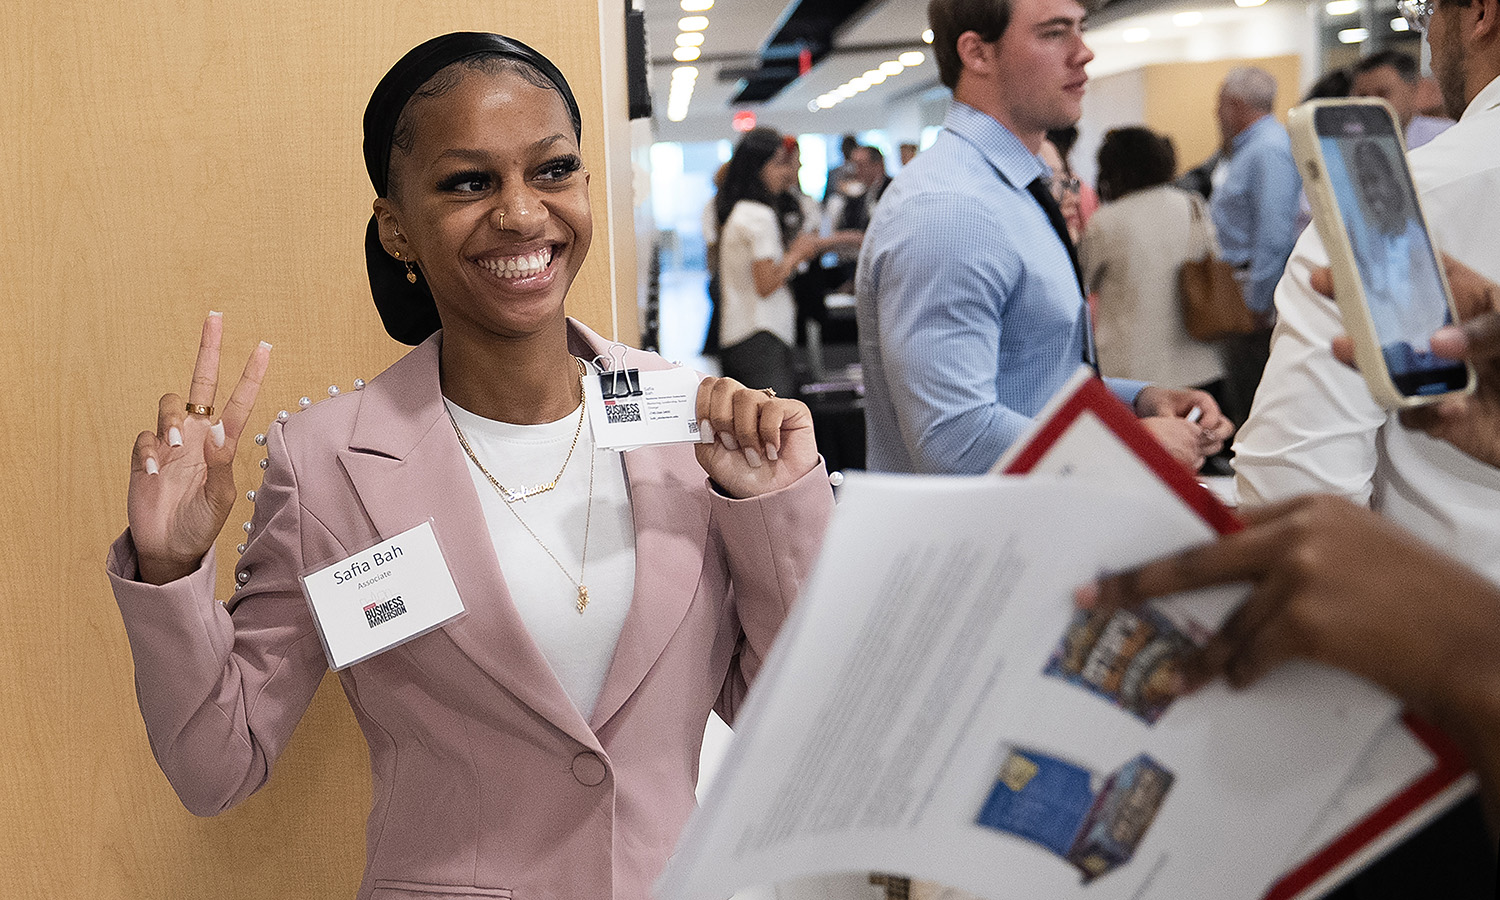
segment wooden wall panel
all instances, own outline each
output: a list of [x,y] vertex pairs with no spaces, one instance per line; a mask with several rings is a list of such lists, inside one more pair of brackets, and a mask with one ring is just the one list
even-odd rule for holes
[[[78,898],[324,897],[352,895],[363,861],[363,823],[369,792],[366,752],[334,679],[328,678],[266,790],[229,815],[199,821],[182,809],[152,760],[137,713],[127,643],[101,568],[107,545],[123,529],[127,457],[136,432],[153,426],[157,395],[186,388],[201,318],[211,308],[226,313],[226,373],[234,374],[257,339],[277,347],[255,419],[267,423],[278,409],[378,372],[403,351],[382,332],[368,295],[361,253],[372,196],[360,155],[360,119],[369,91],[399,54],[429,36],[455,29],[504,30],[544,50],[569,76],[584,112],[584,156],[594,175],[596,234],[591,257],[573,291],[570,310],[606,334],[611,319],[604,194],[611,177],[604,154],[598,7],[566,0],[358,0],[223,2],[212,0],[139,0],[124,4],[64,0],[8,9],[0,49],[0,305],[9,324],[0,340],[0,408],[5,422],[0,513],[0,723],[0,896]],[[622,338],[634,337],[634,261],[621,256]],[[221,557],[231,559],[249,504],[241,500],[220,543]],[[258,454],[247,439],[238,468],[242,490],[259,482]],[[617,232],[631,234],[628,202]],[[222,592],[230,588],[227,565],[219,572]]]
[[1284,122],[1288,110],[1298,103],[1301,61],[1297,55],[1264,58],[1154,64],[1145,67],[1145,95],[1146,125],[1156,131],[1169,135],[1175,144],[1180,172],[1196,166],[1217,150],[1220,140],[1215,113],[1219,86],[1230,69],[1242,65],[1253,65],[1265,69],[1277,79],[1278,87],[1275,114]]

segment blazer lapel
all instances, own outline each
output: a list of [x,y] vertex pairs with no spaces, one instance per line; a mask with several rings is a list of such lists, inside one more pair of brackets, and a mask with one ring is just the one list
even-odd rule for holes
[[[624,456],[636,542],[636,570],[633,599],[590,723],[595,731],[601,729],[637,689],[683,621],[697,591],[707,543],[711,505],[704,474],[696,462],[691,445],[672,445],[629,450]],[[574,353],[609,360],[609,342],[572,319]],[[625,364],[644,370],[667,369],[670,365],[658,355],[632,350],[626,354]]]
[[565,692],[524,625],[506,587],[467,465],[444,410],[439,381],[440,332],[403,358],[365,388],[350,445],[338,455],[371,521],[382,536],[389,537],[432,518],[440,547],[469,614],[442,629],[458,648],[505,690],[581,743],[599,750],[599,742]]

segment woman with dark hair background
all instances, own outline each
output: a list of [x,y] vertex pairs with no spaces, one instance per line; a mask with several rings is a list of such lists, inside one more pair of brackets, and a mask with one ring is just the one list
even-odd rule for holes
[[[398,549],[426,524],[442,552],[426,559],[382,609],[375,651],[336,674],[369,746],[373,788],[361,900],[503,897],[646,898],[691,811],[703,729],[711,707],[731,720],[815,557],[832,501],[806,406],[718,377],[701,381],[695,413],[711,443],[646,446],[621,454],[601,446],[583,389],[597,357],[642,370],[668,368],[659,357],[613,346],[564,313],[565,298],[591,244],[592,218],[578,107],[560,71],[532,48],[495,34],[461,33],[437,37],[408,52],[380,82],[365,113],[365,161],[377,195],[365,245],[371,292],[388,333],[415,348],[366,385],[279,419],[257,442],[268,452],[231,597],[216,604],[214,542],[235,499],[234,456],[270,356],[269,344],[256,349],[215,420],[221,317],[207,317],[189,393],[162,396],[154,429],[138,436],[131,461],[127,531],[112,546],[107,567],[131,646],[140,708],[156,759],[188,809],[205,816],[228,810],[262,787],[329,667],[301,577],[325,569],[371,572],[371,549]],[[425,609],[447,574],[466,613],[425,632],[394,617]],[[350,600],[357,627],[373,576]]]
[[746,133],[736,147],[715,204],[719,223],[718,264],[722,308],[720,361],[724,375],[749,386],[771,389],[780,395],[795,396],[797,384],[793,347],[796,341],[797,305],[788,284],[803,263],[850,239],[840,232],[825,239],[803,232],[801,207],[783,200],[796,177],[799,163],[796,139],[762,126]]
[[1098,188],[1103,204],[1091,219],[1080,247],[1080,260],[1086,283],[1097,299],[1096,341],[1101,372],[1108,376],[1201,387],[1213,393],[1225,370],[1218,347],[1193,340],[1184,327],[1178,291],[1178,272],[1183,262],[1200,258],[1211,249],[1217,252],[1211,219],[1201,198],[1171,185],[1177,161],[1170,140],[1141,126],[1110,130],[1098,150]]

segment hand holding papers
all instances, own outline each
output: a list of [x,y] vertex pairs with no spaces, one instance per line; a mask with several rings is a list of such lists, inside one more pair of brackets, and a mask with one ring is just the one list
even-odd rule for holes
[[1362,747],[1393,708],[1389,699],[1351,677],[1309,665],[1283,671],[1254,690],[1233,696],[1218,685],[1169,703],[1157,690],[1174,642],[1200,640],[1239,600],[1235,588],[1193,593],[1156,605],[1148,616],[1095,631],[1075,618],[1071,591],[1092,577],[1205,541],[1234,519],[1181,468],[1121,441],[1106,416],[1077,414],[1031,464],[1078,469],[1103,456],[1139,476],[1108,489],[1082,478],[972,479],[850,477],[815,573],[752,691],[727,759],[658,889],[666,900],[720,899],[743,885],[828,871],[872,869],[907,872],[992,897],[1260,897],[1354,765],[1347,747]]

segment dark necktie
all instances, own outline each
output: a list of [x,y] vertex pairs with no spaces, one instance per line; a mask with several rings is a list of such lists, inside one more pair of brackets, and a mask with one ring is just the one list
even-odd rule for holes
[[1087,293],[1083,280],[1077,250],[1071,239],[1061,210],[1049,187],[1046,178],[1038,177],[1027,185],[1027,190],[1041,206],[1058,237],[1067,251],[1078,282],[1081,294],[1084,298],[1084,312],[1085,330],[1083,354],[1083,361],[1097,372],[1098,368],[1092,328],[1092,321],[1087,309]]

